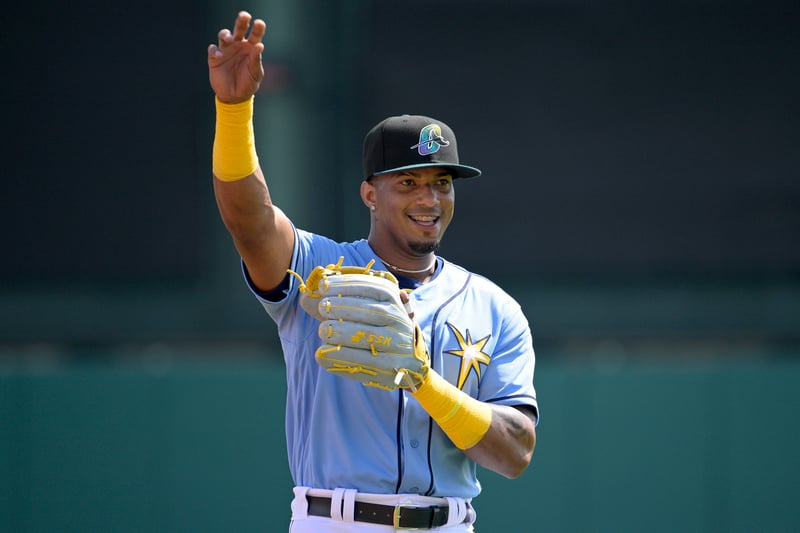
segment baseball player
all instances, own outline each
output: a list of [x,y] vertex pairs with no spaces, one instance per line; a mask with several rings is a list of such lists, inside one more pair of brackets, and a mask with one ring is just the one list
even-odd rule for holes
[[[266,23],[240,11],[231,30],[223,29],[208,50],[209,79],[216,96],[216,126],[213,150],[214,187],[220,214],[241,257],[244,280],[278,327],[287,373],[286,435],[290,469],[295,484],[290,532],[375,532],[411,529],[472,533],[476,514],[471,502],[482,490],[475,473],[477,463],[511,479],[518,476],[529,466],[534,450],[538,407],[533,383],[534,359],[531,331],[519,305],[495,284],[435,254],[454,213],[454,183],[481,175],[478,169],[459,163],[455,133],[442,121],[414,114],[389,117],[366,134],[363,150],[364,173],[359,192],[371,220],[368,238],[345,244],[297,228],[273,202],[256,154],[252,119],[254,95],[263,79],[262,52]],[[347,350],[347,340],[334,340],[342,328],[358,349]],[[363,325],[364,315],[393,322]],[[366,274],[342,274],[347,264]],[[328,292],[315,301],[316,290]]]

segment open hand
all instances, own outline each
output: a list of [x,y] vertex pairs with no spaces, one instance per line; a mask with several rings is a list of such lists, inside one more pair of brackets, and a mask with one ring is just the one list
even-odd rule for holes
[[232,34],[229,29],[222,29],[218,34],[218,44],[211,44],[208,48],[208,62],[210,83],[218,99],[224,103],[237,103],[248,99],[257,91],[264,76],[264,70],[261,57],[264,47],[262,39],[266,31],[266,23],[260,19],[253,20],[250,29],[252,17],[247,11],[240,11],[237,16]]

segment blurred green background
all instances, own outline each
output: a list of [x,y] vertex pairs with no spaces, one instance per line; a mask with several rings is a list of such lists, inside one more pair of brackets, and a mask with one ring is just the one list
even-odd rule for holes
[[256,100],[256,139],[274,199],[299,226],[345,241],[365,236],[368,217],[358,197],[361,140],[369,127],[389,114],[420,113],[444,119],[457,132],[462,161],[483,169],[483,177],[458,184],[457,214],[440,254],[496,281],[520,301],[531,323],[537,355],[536,383],[542,414],[534,462],[521,479],[510,481],[482,470],[478,531],[759,531],[800,532],[800,511],[795,503],[800,369],[800,62],[800,9],[795,1],[491,1],[267,0],[236,5],[180,0],[168,4],[148,1],[99,7],[88,2],[17,4],[5,9],[2,154],[6,167],[0,204],[0,531],[285,531],[291,495],[283,430],[285,379],[275,328],[241,281],[237,256],[215,210],[210,174],[213,106],[204,51],[241,8],[267,20],[264,85]]
[[[286,531],[292,483],[288,473],[283,432],[284,381],[279,363],[255,360],[185,362],[186,356],[161,349],[136,364],[76,363],[68,367],[19,369],[0,377],[0,518],[3,531]],[[479,531],[640,531],[797,532],[796,482],[800,461],[796,452],[798,399],[795,388],[800,374],[798,354],[767,361],[754,357],[676,363],[666,360],[619,363],[558,360],[549,352],[538,367],[537,384],[543,412],[534,462],[521,478],[511,481],[483,469],[480,473],[484,491],[476,501]],[[206,354],[224,359],[228,353]]]

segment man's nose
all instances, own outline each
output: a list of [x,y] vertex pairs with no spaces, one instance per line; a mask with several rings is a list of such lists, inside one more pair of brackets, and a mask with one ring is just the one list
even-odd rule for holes
[[440,194],[432,184],[425,184],[419,187],[419,193],[417,197],[417,202],[421,205],[434,206],[439,204],[439,194]]

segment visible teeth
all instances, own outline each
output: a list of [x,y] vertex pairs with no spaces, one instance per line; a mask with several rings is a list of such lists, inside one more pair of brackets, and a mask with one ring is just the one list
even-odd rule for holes
[[437,217],[433,216],[414,216],[413,219],[418,221],[425,222],[430,222],[436,220]]

